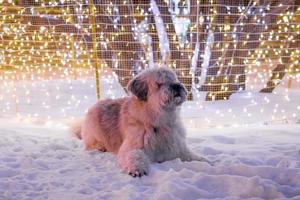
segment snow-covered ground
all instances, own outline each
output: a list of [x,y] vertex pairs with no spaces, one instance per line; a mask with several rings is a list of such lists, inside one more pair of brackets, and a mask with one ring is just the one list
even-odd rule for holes
[[205,163],[197,162],[184,163],[179,160],[174,160],[159,164],[151,164],[150,175],[140,178],[133,178],[121,172],[116,163],[116,157],[109,153],[101,153],[97,151],[87,152],[83,150],[80,141],[69,136],[64,126],[56,125],[35,125],[9,120],[1,120],[0,139],[0,199],[123,199],[159,199],[163,200],[170,199],[236,199],[254,198],[269,199],[283,199],[287,198],[300,199],[300,142],[299,135],[300,125],[254,125],[239,128],[207,129],[203,130],[188,128],[188,144],[193,151],[218,163],[212,167]]
[[[17,85],[20,97],[19,112],[24,115],[37,112],[35,119],[16,118],[12,115],[6,116],[8,112],[2,113],[0,120],[0,199],[29,199],[64,199],[68,200],[93,199],[159,199],[163,200],[174,199],[252,199],[300,199],[300,92],[296,88],[287,92],[285,88],[278,88],[275,94],[242,93],[234,95],[229,101],[211,102],[188,102],[183,105],[182,118],[187,129],[188,145],[195,152],[205,156],[216,163],[214,167],[202,162],[183,162],[176,160],[151,165],[150,175],[140,178],[133,178],[121,172],[116,162],[116,158],[113,154],[94,151],[89,152],[84,151],[79,140],[70,136],[64,121],[64,116],[79,116],[94,100],[94,89],[91,84],[72,82],[72,88],[73,94],[67,92],[70,88],[70,82],[47,81],[39,84],[27,86],[23,84]],[[27,103],[26,90],[36,98],[36,103]],[[119,90],[113,87],[109,95],[122,95]],[[4,101],[7,97],[4,93],[2,102],[3,110],[8,111]],[[48,91],[49,95],[39,95],[39,90]],[[51,121],[45,122],[44,116],[52,116]],[[113,85],[102,80],[102,86]],[[79,102],[79,96],[86,96]],[[57,95],[50,94],[55,91]],[[14,107],[12,103],[8,106]]]

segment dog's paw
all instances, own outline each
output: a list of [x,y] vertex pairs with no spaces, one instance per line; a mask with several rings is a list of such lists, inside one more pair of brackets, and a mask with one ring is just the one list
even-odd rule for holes
[[123,170],[129,175],[133,177],[141,177],[145,175],[148,175],[149,169],[149,165],[143,162],[137,162],[139,163],[132,164],[132,163],[129,165],[123,166]]
[[141,177],[148,174],[149,170],[148,167],[144,166],[131,166],[131,168],[129,169],[127,169],[128,174],[132,176],[133,177]]
[[140,177],[148,174],[149,170],[149,166],[150,162],[149,159],[142,150],[138,149],[139,150],[134,150],[127,152],[124,154],[118,154],[118,159],[120,166],[123,170],[125,172],[133,177]]
[[147,171],[147,170],[140,169],[138,170],[132,171],[128,173],[130,176],[135,177],[141,177],[148,174]]
[[214,166],[214,163],[203,157],[197,155],[191,152],[189,152],[187,153],[182,155],[180,159],[183,161],[191,162],[192,161],[196,161],[205,162],[212,166]]
[[197,155],[193,155],[193,159],[191,159],[191,161],[195,160],[196,161],[205,162],[212,166],[214,165],[214,163],[204,157],[199,156]]
[[203,158],[198,161],[202,162],[206,162],[207,163],[211,166],[215,166],[215,162],[214,162],[202,157]]

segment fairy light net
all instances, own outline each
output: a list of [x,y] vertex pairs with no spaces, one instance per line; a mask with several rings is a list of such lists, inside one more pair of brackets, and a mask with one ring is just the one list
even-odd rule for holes
[[[105,87],[101,87],[101,97],[118,97],[113,92],[115,86],[109,83],[114,77],[124,89],[132,77],[142,70],[160,65],[166,65],[175,70],[181,82],[185,84],[189,92],[189,100],[226,100],[234,93],[247,91],[264,92],[272,92],[285,76],[289,78],[289,84],[299,81],[299,56],[300,8],[294,0],[247,1],[201,0],[194,1],[172,0],[165,1],[145,0],[101,0],[72,1],[64,0],[56,1],[30,0],[8,1],[0,0],[0,90],[0,102],[2,115],[20,114],[31,117],[36,117],[44,113],[50,118],[58,112],[64,116],[72,116],[74,110],[86,107],[96,100],[99,87],[98,76],[105,78],[104,83]],[[32,110],[32,104],[40,108]]]

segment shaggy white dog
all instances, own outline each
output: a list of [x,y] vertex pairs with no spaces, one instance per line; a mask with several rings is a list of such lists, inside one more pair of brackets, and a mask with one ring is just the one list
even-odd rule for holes
[[186,100],[186,91],[184,87],[178,80],[174,72],[167,68],[154,68],[143,72],[137,75],[128,85],[128,90],[134,95],[114,100],[109,99],[100,101],[90,108],[83,122],[78,124],[72,128],[73,132],[82,140],[87,150],[94,149],[98,149],[102,151],[108,151],[117,154],[119,164],[123,170],[134,177],[145,175],[149,172],[149,163],[154,162],[161,162],[174,159],[179,158],[183,161],[190,161],[195,160],[209,162],[205,159],[192,153],[187,147],[185,139],[185,131],[179,117],[179,111],[180,105]]

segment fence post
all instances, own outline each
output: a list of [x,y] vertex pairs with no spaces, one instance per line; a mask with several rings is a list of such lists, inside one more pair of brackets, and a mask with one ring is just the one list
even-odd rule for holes
[[95,66],[95,70],[96,88],[96,95],[98,101],[100,98],[100,89],[99,72],[99,65],[97,51],[97,40],[96,35],[95,18],[95,7],[93,3],[93,0],[89,0],[89,5],[90,15],[90,21],[92,33],[92,37],[93,51],[93,58]]

